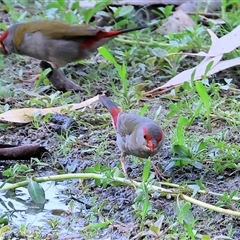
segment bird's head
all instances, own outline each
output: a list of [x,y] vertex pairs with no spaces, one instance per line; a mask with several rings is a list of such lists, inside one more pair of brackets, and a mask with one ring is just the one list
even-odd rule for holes
[[11,53],[17,53],[17,50],[22,41],[22,40],[24,36],[24,32],[18,27],[22,25],[20,24],[15,24],[7,29],[0,37],[0,44],[2,52],[5,55],[7,55]]
[[144,139],[145,145],[145,147],[151,151],[153,153],[159,150],[163,143],[164,136],[163,132],[160,127],[155,124],[148,124],[150,125],[143,126],[142,131],[142,135]]
[[3,33],[0,37],[0,42],[1,50],[4,55],[7,55],[8,53],[8,52],[5,46],[4,42],[6,38],[7,38],[9,34],[9,30],[7,30],[4,32]]

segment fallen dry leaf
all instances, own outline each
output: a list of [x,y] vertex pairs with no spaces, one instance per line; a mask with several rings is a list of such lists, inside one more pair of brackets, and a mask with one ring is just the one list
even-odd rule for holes
[[214,56],[220,55],[221,54],[228,53],[234,50],[240,46],[240,26],[237,26],[237,27],[227,34],[223,36],[216,41],[212,45],[209,50],[209,55]]
[[35,108],[31,108],[15,109],[7,111],[1,114],[0,115],[0,121],[4,121],[16,123],[27,123],[31,122],[31,119],[27,116],[34,116],[34,114],[38,112],[42,115],[45,115],[49,113],[60,113],[63,111],[61,110],[68,109],[75,110],[86,107],[95,102],[99,100],[98,95],[94,97],[80,103],[70,104],[63,106],[56,107],[50,108],[41,109]]
[[214,67],[210,70],[208,75],[211,75],[224,70],[234,66],[240,65],[240,57],[237,57],[237,58],[221,61]]
[[[166,83],[159,88],[162,89],[167,88],[173,86],[180,85],[185,82],[190,81],[193,73],[195,70],[194,80],[198,80],[199,79],[206,74],[205,73],[207,67],[210,62],[214,62],[212,66],[214,66],[221,60],[223,55],[219,55],[215,57],[206,57],[208,58],[207,60],[205,59],[196,67],[192,68],[182,72],[174,77]],[[207,76],[209,75],[209,71],[207,75]]]
[[[186,81],[190,81],[195,70],[195,74],[193,80],[197,80],[202,78],[202,76],[209,76],[223,70],[240,64],[240,58],[236,58],[219,62],[222,58],[224,53],[228,53],[232,51],[240,46],[240,26],[238,26],[229,33],[220,38],[218,38],[209,28],[208,31],[212,41],[212,44],[206,56],[199,65],[193,68],[184,71],[180,73],[161,86],[145,93],[147,96],[159,91],[160,90],[173,87],[174,86],[180,85]],[[212,62],[211,68],[206,74],[206,67]],[[201,52],[195,55],[200,55],[204,56],[205,55]]]

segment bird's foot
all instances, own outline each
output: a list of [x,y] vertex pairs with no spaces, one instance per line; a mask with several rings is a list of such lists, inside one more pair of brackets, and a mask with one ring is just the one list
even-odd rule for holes
[[152,162],[151,163],[151,164],[155,172],[157,177],[160,181],[162,179],[166,180],[166,179],[163,174],[163,173],[160,172],[162,171],[159,171],[155,164]]
[[125,164],[125,156],[123,156],[122,155],[121,160],[122,169],[126,178],[129,178],[127,172],[127,170]]
[[22,80],[25,82],[32,82],[32,83],[36,81],[40,78],[41,74],[36,74],[36,75],[28,80]]

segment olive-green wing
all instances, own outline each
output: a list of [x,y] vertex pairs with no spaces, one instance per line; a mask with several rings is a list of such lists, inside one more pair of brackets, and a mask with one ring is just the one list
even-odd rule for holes
[[24,36],[24,34],[28,32],[29,33],[40,32],[45,36],[54,39],[69,39],[78,37],[83,36],[93,36],[97,34],[102,29],[98,27],[95,27],[83,24],[73,25],[65,23],[60,21],[54,20],[39,20],[35,21],[22,24],[16,29],[16,36],[14,40],[14,45],[19,46],[23,40]]

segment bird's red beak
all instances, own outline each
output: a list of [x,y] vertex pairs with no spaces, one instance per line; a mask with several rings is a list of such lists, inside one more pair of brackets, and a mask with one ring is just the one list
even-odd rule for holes
[[0,37],[0,45],[2,49],[2,53],[5,55],[9,54],[8,53],[3,43],[3,40],[8,36],[9,32],[8,30],[4,32]]
[[155,150],[155,147],[151,139],[150,141],[148,141],[147,145],[152,152]]

